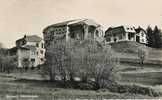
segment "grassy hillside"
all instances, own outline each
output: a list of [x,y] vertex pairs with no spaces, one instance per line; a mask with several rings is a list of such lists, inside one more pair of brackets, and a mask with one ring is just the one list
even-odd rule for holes
[[138,50],[141,49],[147,52],[146,60],[145,62],[156,64],[157,63],[162,64],[162,49],[159,49],[151,48],[139,43],[131,41],[127,42],[129,41],[125,41],[121,42],[113,43],[110,44],[112,49],[116,52],[116,56],[123,59],[120,60],[122,60],[133,61],[138,62],[139,58],[138,60]]

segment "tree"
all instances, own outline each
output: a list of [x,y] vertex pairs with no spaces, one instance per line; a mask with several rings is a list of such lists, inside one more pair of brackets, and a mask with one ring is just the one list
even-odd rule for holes
[[146,57],[147,53],[146,51],[142,49],[138,49],[138,56],[140,60],[141,66],[143,66],[144,61]]
[[99,88],[101,87],[101,83],[100,85],[101,80],[108,80],[112,82],[113,83],[114,82],[113,79],[115,78],[112,78],[114,74],[114,69],[117,63],[116,59],[113,57],[113,53],[110,47],[109,46],[105,46],[97,41],[88,39],[89,40],[79,41],[68,41],[70,42],[59,41],[55,42],[47,49],[46,56],[47,61],[46,62],[46,66],[45,66],[47,74],[49,75],[51,80],[54,80],[56,75],[58,75],[62,77],[62,80],[64,80],[64,83],[69,77],[70,81],[74,81],[74,77],[78,77],[81,78],[84,83],[88,83],[88,80],[94,79],[95,81],[96,87]]
[[153,32],[155,40],[154,42],[155,42],[153,47],[156,48],[161,48],[162,46],[162,34],[160,30],[160,28],[159,30],[157,26],[156,25]]
[[74,76],[77,70],[76,65],[77,62],[75,60],[73,56],[74,56],[74,49],[73,42],[67,42],[59,41],[59,40],[52,43],[51,44],[46,53],[46,60],[47,58],[46,65],[48,67],[45,67],[46,73],[47,74],[49,75],[51,80],[55,80],[55,76],[58,75],[62,77],[62,80],[66,81],[68,76],[69,78],[70,76],[70,80],[73,80],[74,78]]
[[103,87],[102,86],[101,81],[104,80],[109,80],[112,84],[114,81],[114,69],[117,64],[118,61],[113,57],[113,53],[110,47],[111,46],[105,46],[96,41],[92,40],[86,40],[80,44],[81,46],[82,47],[77,49],[79,50],[76,52],[80,52],[80,64],[78,65],[82,66],[80,68],[80,75],[78,75],[82,78],[83,82],[87,82],[88,79],[94,79],[96,87],[97,88]]
[[154,45],[155,40],[154,37],[152,28],[149,26],[148,26],[146,30],[147,34],[147,38],[148,44],[149,47],[153,47]]
[[160,29],[156,26],[155,27],[153,31],[152,29],[149,25],[147,29],[146,28],[147,36],[148,46],[154,48],[161,48],[162,46],[162,33]]

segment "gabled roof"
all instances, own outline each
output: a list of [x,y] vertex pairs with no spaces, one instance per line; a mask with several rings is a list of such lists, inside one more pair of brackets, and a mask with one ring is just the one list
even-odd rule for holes
[[58,23],[48,26],[43,30],[43,33],[48,29],[51,27],[58,27],[70,25],[81,25],[85,24],[95,26],[96,27],[101,26],[101,25],[90,19],[77,19],[75,20],[71,20]]
[[42,41],[42,38],[36,35],[26,35],[22,38],[17,40],[16,42],[20,41],[25,40],[28,42],[38,42]]
[[140,33],[140,31],[144,31],[145,34],[146,32],[143,28],[139,27],[134,30],[138,33]]
[[38,42],[42,41],[42,38],[36,35],[32,35],[24,37],[27,42]]
[[135,28],[131,26],[120,26],[116,27],[112,27],[108,28],[105,32],[105,35],[117,33],[127,33],[125,32],[132,33],[136,33]]

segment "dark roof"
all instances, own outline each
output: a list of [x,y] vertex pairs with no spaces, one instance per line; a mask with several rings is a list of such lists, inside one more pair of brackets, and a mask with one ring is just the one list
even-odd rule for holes
[[105,32],[105,36],[107,36],[107,35],[120,32],[121,33],[129,32],[130,33],[136,33],[135,29],[133,28],[135,27],[125,26],[120,26],[116,27],[112,27],[108,28]]
[[80,25],[84,24],[96,26],[96,27],[100,26],[102,25],[100,25],[94,21],[90,19],[77,19],[75,20],[71,20],[58,23],[48,26],[43,30],[43,33],[48,29],[51,27],[58,27],[70,25],[73,25],[82,24]]
[[138,33],[141,31],[144,31],[146,34],[146,32],[143,28],[139,27],[134,30]]
[[43,39],[42,38],[36,35],[27,35],[26,37],[26,35],[22,38],[17,40],[16,42],[20,41],[25,40],[28,42],[39,42]]
[[32,35],[30,36],[26,36],[25,40],[29,42],[39,42],[43,39],[42,38],[36,35]]

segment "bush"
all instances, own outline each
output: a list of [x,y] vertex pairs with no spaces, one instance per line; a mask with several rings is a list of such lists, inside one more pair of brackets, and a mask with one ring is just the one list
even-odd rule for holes
[[122,85],[116,84],[118,85],[113,85],[107,88],[112,92],[123,93],[131,93],[136,94],[147,95],[152,97],[156,97],[162,95],[162,93],[158,92],[153,89],[149,87],[145,87],[136,85]]
[[78,86],[79,89],[84,90],[94,90],[95,88],[95,86],[93,84],[89,83],[79,83]]

